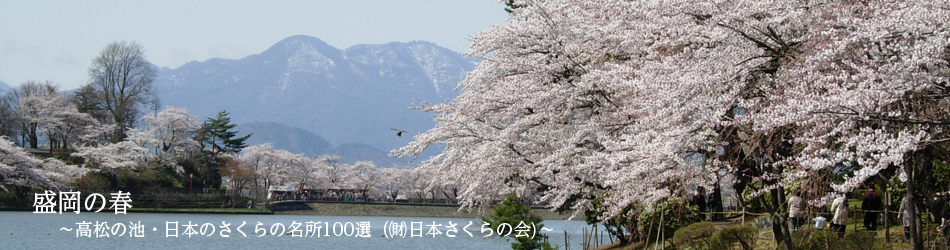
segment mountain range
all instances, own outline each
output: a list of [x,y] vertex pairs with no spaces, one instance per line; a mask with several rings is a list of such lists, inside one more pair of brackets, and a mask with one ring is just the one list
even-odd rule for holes
[[[327,152],[346,155],[345,160],[372,160],[379,165],[389,165],[395,163],[379,158],[379,154],[409,144],[412,136],[432,128],[435,124],[431,114],[407,109],[424,103],[443,103],[457,96],[456,86],[478,63],[458,53],[429,42],[419,41],[356,45],[342,50],[331,46],[317,38],[303,35],[286,38],[260,53],[239,59],[212,59],[201,62],[191,62],[174,69],[160,68],[154,84],[163,105],[188,108],[190,114],[200,117],[212,117],[221,110],[227,110],[233,122],[241,124],[239,130],[254,131],[251,142],[271,141],[278,148],[310,155]],[[406,130],[400,137],[392,129]],[[400,163],[404,159],[388,159]],[[427,152],[423,155],[430,155],[436,152]]]
[[342,143],[336,146],[332,145],[328,141],[308,130],[272,122],[253,122],[241,124],[235,129],[239,131],[238,136],[253,134],[245,143],[249,145],[271,143],[277,148],[296,153],[301,153],[307,156],[316,157],[323,155],[336,155],[341,157],[344,162],[351,163],[358,161],[372,161],[378,166],[387,167],[395,165],[403,165],[408,163],[408,159],[390,158],[387,153],[363,143]]

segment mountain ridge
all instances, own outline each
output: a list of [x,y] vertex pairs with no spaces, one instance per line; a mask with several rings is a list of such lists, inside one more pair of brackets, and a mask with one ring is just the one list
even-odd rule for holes
[[[319,135],[332,145],[347,143],[361,143],[385,152],[408,144],[412,135],[428,130],[435,125],[431,114],[407,109],[424,103],[442,103],[457,96],[456,85],[475,67],[476,61],[466,58],[458,53],[429,42],[419,41],[353,45],[345,49],[338,49],[314,37],[298,35],[283,39],[262,52],[239,59],[211,59],[200,62],[194,61],[173,69],[161,68],[154,84],[164,105],[187,108],[192,115],[210,117],[222,110],[228,110],[234,123],[273,122],[307,130]],[[407,131],[400,138],[389,128],[397,128]]]
[[409,160],[389,158],[387,153],[362,143],[342,143],[336,146],[332,145],[320,136],[308,130],[273,122],[251,122],[237,125],[238,136],[253,134],[246,143],[250,145],[256,144],[271,143],[275,148],[286,150],[293,153],[300,153],[310,157],[318,157],[324,155],[336,155],[341,157],[344,162],[351,163],[362,160],[371,161],[379,167],[388,167],[407,164]]

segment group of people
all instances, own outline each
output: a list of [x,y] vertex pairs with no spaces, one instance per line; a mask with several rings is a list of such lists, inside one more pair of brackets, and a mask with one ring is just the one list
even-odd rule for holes
[[[878,225],[880,215],[883,211],[884,205],[880,195],[875,192],[873,188],[869,188],[867,193],[863,196],[861,207],[863,214],[863,223],[866,230],[875,231]],[[830,210],[833,216],[830,222],[832,230],[836,232],[839,237],[843,237],[847,223],[848,215],[848,201],[844,195],[839,195],[832,203]],[[800,197],[793,195],[789,200],[789,215],[792,232],[794,232],[804,225],[804,215],[803,210],[805,205]],[[950,224],[950,209],[946,205],[946,199],[938,195],[930,209],[933,213],[936,219],[940,224],[939,228],[943,228]],[[904,229],[906,239],[910,239],[910,226],[913,220],[910,209],[914,205],[906,195],[901,201],[898,210],[898,218],[900,218]],[[813,219],[816,223],[816,228],[823,229],[827,219],[820,215]]]
[[[878,218],[883,206],[880,195],[875,192],[872,187],[863,197],[861,208],[864,213],[864,227],[868,230],[872,231],[877,230]],[[848,201],[844,195],[840,195],[834,199],[830,207],[830,211],[833,215],[830,224],[831,229],[839,235],[839,237],[843,237],[847,225],[848,213]],[[792,232],[796,232],[801,227],[805,225],[804,215],[805,203],[797,194],[793,194],[789,199],[788,204],[789,218]],[[822,216],[818,216],[813,219],[816,224],[816,228],[823,229],[827,219]]]
[[[839,237],[843,237],[847,226],[849,205],[846,196],[841,194],[833,200],[829,211],[811,219],[817,229],[823,229],[829,223],[832,231],[836,232]],[[871,231],[877,230],[880,216],[884,208],[881,195],[870,187],[863,197],[861,206],[864,228]],[[721,198],[716,196],[717,192],[706,194],[703,187],[698,187],[690,201],[691,205],[697,206],[700,212],[706,215],[707,220],[716,221],[716,212],[721,212]],[[788,215],[791,226],[791,231],[794,232],[806,225],[806,204],[796,191],[788,198]],[[936,222],[939,223],[938,229],[942,230],[950,225],[950,204],[947,204],[950,199],[950,192],[942,195],[937,195],[930,210],[934,215]],[[901,220],[904,228],[906,238],[910,239],[910,228],[913,218],[910,214],[910,208],[915,205],[905,196],[900,203],[898,216]],[[829,221],[825,216],[832,217]]]
[[[844,237],[846,227],[847,227],[849,207],[848,200],[844,194],[839,194],[833,201],[828,211],[819,214],[812,218],[816,229],[822,230],[827,226],[840,237]],[[865,230],[876,231],[885,205],[882,200],[882,196],[869,187],[863,197],[860,209],[863,214],[863,223]],[[690,205],[697,206],[700,212],[706,216],[706,220],[717,221],[718,212],[722,212],[721,201],[718,190],[706,194],[703,187],[698,187],[690,200]],[[945,229],[950,226],[950,192],[936,193],[929,209],[937,226],[937,230],[950,238],[950,230]],[[800,192],[793,192],[788,199],[788,217],[792,233],[807,225],[806,202],[799,196]],[[904,196],[899,206],[897,216],[901,220],[906,239],[910,239],[910,226],[913,222],[915,216],[911,216],[911,208],[916,205],[909,198]]]

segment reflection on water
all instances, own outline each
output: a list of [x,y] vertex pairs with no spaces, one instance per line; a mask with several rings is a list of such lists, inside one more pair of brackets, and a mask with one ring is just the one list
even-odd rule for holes
[[[510,245],[503,237],[482,237],[480,220],[451,218],[326,216],[288,215],[153,214],[147,213],[114,214],[110,213],[52,214],[35,214],[31,212],[0,212],[0,249],[71,249],[95,247],[99,249],[165,249],[170,247],[226,249],[272,249],[276,248],[321,249],[510,249]],[[564,249],[564,232],[567,231],[572,249],[580,249],[582,231],[587,225],[581,221],[553,221],[544,221],[545,227],[553,229],[549,233],[552,245]],[[104,222],[122,236],[114,236],[110,229],[109,237],[77,237],[78,223],[91,222],[90,229],[95,231],[95,224]],[[300,230],[304,232],[308,221],[312,225],[328,225],[332,228],[339,221],[337,235],[322,228],[320,236],[296,237],[289,233],[294,222],[300,223]],[[416,227],[406,229],[405,237],[384,238],[384,225],[392,221],[412,227],[412,222],[416,222]],[[355,237],[359,222],[369,222],[370,237]],[[144,226],[144,237],[132,239],[129,226],[140,223]],[[184,235],[186,224],[195,224],[194,230],[200,233],[202,227],[207,222],[215,227],[205,226],[205,234]],[[178,237],[166,237],[166,233],[175,234],[173,226],[166,228],[166,222],[178,222]],[[223,223],[230,224],[227,238],[221,236]],[[456,225],[457,232],[448,232],[450,223]],[[467,230],[474,235],[470,236],[462,229],[471,222]],[[272,230],[285,233],[279,236],[271,234]],[[239,229],[248,236],[244,236],[237,230],[242,223],[247,223]],[[440,232],[431,231],[432,225],[440,225],[434,227]],[[449,237],[445,233],[455,234],[455,238]],[[423,237],[411,237],[413,233]],[[60,230],[67,227],[73,231]],[[409,232],[413,228],[419,231]],[[339,231],[345,227],[346,231]]]

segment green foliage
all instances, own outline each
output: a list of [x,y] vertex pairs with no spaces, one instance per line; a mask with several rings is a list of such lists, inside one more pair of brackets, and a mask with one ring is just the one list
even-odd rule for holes
[[[904,196],[906,196],[906,183],[900,180],[898,175],[895,175],[890,178],[890,184],[886,190],[890,195],[890,203],[889,201],[891,211],[895,211],[899,210],[899,206]],[[882,200],[888,197],[882,194]],[[921,195],[917,197],[922,197]]]
[[[627,234],[633,230],[637,222],[635,216],[627,216],[634,209],[634,205],[630,205],[617,215],[610,218],[604,221],[599,221],[598,217],[602,216],[603,212],[608,209],[603,204],[603,197],[599,197],[591,201],[593,208],[584,210],[584,218],[588,225],[593,225],[599,222],[603,225],[608,232],[617,238],[624,244],[628,239]],[[637,234],[632,234],[631,236],[636,240],[641,240],[636,236],[642,236]]]
[[932,160],[932,167],[933,165],[931,176],[934,182],[932,187],[946,187],[950,186],[950,165],[940,160]]
[[[843,249],[864,250],[869,250],[882,249],[884,244],[875,244],[876,233],[872,231],[852,231],[847,233],[842,240],[847,246]],[[880,247],[876,247],[876,245],[883,245]]]
[[[681,197],[673,197],[664,202],[654,204],[640,213],[636,219],[642,223],[639,223],[639,234],[644,235],[657,235],[657,225],[660,221],[661,214],[663,217],[663,222],[662,229],[666,232],[668,237],[670,232],[674,232],[686,225],[701,221],[699,210],[695,207],[691,207],[685,199]],[[650,237],[649,241],[655,241],[655,237]]]
[[206,146],[211,149],[212,155],[216,156],[220,153],[237,153],[247,146],[245,142],[252,134],[241,137],[236,137],[237,131],[232,130],[238,125],[231,123],[228,111],[220,111],[215,118],[208,118],[196,132],[195,141],[200,142],[203,150]]
[[756,236],[758,232],[758,229],[752,226],[741,226],[735,227],[726,228],[717,232],[710,237],[710,245],[711,249],[732,249],[753,250],[756,244]]
[[[523,222],[527,226],[535,225],[534,228],[539,229],[543,227],[542,218],[537,215],[531,214],[531,208],[520,201],[516,194],[511,193],[499,204],[495,206],[492,214],[487,218],[482,218],[483,221],[488,223],[490,228],[493,230],[497,229],[502,223],[507,223],[513,229]],[[515,237],[518,232],[510,232],[507,230],[495,233],[499,235],[507,235],[517,241],[511,244],[512,249],[522,249],[526,250],[531,249],[552,249],[549,243],[546,242],[547,236],[537,232],[533,233],[529,232],[529,235],[535,235],[535,237]]]
[[[247,146],[244,142],[252,135],[250,134],[241,137],[237,137],[237,131],[233,130],[237,125],[231,122],[228,111],[220,111],[215,118],[208,118],[195,132],[195,136],[194,140],[200,143],[201,147],[201,153],[186,160],[180,160],[179,163],[186,172],[179,180],[187,185],[192,185],[196,188],[210,188],[214,189],[219,188],[221,176],[218,170],[228,159],[221,153],[238,153]],[[190,177],[193,173],[194,177]]]
[[[219,188],[221,183],[221,177],[219,169],[229,159],[223,156],[216,156],[207,153],[196,155],[185,161],[179,161],[179,165],[184,169],[185,173],[181,176],[180,180],[184,187],[187,187],[193,180],[193,186],[196,188],[206,188],[204,187],[215,189]],[[193,177],[189,176],[193,173]]]
[[770,202],[772,196],[771,192],[766,192],[762,195],[762,199],[757,198],[759,197],[752,198],[748,198],[755,190],[751,188],[748,188],[743,191],[743,199],[746,205],[746,212],[755,213],[765,213],[765,205],[760,202],[763,199]]
[[715,225],[711,222],[697,222],[676,231],[672,239],[673,243],[678,249],[691,249],[695,250],[704,249],[710,249],[710,238],[715,232]]
[[817,230],[811,227],[806,227],[799,230],[792,235],[792,241],[796,248],[794,249],[838,249],[839,239],[836,233],[831,230]]
[[34,203],[35,193],[44,193],[46,189],[23,187],[25,186],[18,186],[14,185],[9,187],[5,190],[0,190],[0,207],[28,207],[32,208]]
[[76,180],[76,187],[82,187],[82,192],[97,193],[104,193],[112,191],[113,183],[109,178],[101,173],[95,172],[89,172],[82,177],[78,180]]
[[116,179],[117,181],[117,187],[123,190],[134,189],[142,189],[152,187],[172,187],[181,186],[181,183],[177,179],[177,174],[170,168],[162,166],[155,162],[149,162],[149,168],[129,169],[125,169],[119,172]]

